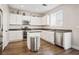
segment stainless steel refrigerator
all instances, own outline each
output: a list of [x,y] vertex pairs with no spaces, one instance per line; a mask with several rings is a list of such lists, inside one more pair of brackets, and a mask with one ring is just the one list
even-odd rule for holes
[[1,8],[0,11],[0,54],[2,54],[2,45],[3,33],[3,28],[2,24],[3,24],[2,20],[3,16],[2,18],[3,14]]

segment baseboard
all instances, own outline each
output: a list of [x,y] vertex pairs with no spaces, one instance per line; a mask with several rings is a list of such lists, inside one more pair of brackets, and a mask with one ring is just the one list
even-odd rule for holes
[[15,40],[9,41],[10,42],[8,43],[13,42],[24,41],[22,40],[24,39],[19,39]]
[[8,44],[8,42],[2,47],[2,52]]
[[79,50],[79,46],[77,46],[73,45],[72,48]]

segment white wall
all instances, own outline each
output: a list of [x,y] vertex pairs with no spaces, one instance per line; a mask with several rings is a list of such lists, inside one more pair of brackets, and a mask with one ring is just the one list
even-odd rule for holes
[[46,15],[42,17],[41,21],[41,25],[48,25],[49,23],[49,15]]
[[73,8],[74,12],[74,16],[73,27],[73,48],[75,48],[79,50],[79,5],[74,5],[74,10]]
[[9,39],[8,41],[8,22],[9,16],[8,18],[9,14],[9,10],[7,5],[4,5],[0,4],[0,9],[2,9],[3,13],[3,50],[4,48],[8,43]]
[[72,47],[79,50],[79,27],[78,29],[79,25],[79,5],[75,5],[74,4],[70,5],[65,5],[63,6],[64,10],[64,27],[67,28],[65,27],[72,28],[72,34],[73,32],[72,37]]

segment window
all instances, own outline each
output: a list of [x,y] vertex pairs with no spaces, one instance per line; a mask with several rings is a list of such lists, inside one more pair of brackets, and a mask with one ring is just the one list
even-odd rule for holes
[[49,15],[47,15],[47,25],[49,25]]
[[50,26],[63,26],[63,11],[61,10],[58,11],[50,15]]
[[56,14],[54,13],[50,15],[50,26],[55,26],[56,24]]

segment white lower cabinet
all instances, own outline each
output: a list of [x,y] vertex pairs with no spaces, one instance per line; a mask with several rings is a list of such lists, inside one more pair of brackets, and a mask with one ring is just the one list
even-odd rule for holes
[[2,46],[3,44],[2,49],[3,49],[7,46],[9,41],[8,38],[8,30],[3,31],[3,32],[2,36],[3,35],[2,39],[3,43]]
[[17,39],[19,40],[23,40],[23,31],[17,31]]
[[41,36],[41,38],[53,44],[54,44],[54,32],[52,31],[42,31]]
[[[54,31],[42,31],[41,36],[41,38],[48,42],[53,43],[51,44],[55,44],[62,47],[66,50],[70,48],[71,48],[71,42],[72,36],[72,32],[61,32],[63,33],[59,32],[56,32],[56,35]],[[62,42],[62,40],[63,40],[63,41]]]
[[16,40],[16,31],[9,31],[9,41],[11,42],[15,40]]
[[63,46],[66,51],[68,49],[71,48],[71,44],[72,34],[71,32],[65,32],[63,35]]
[[57,31],[56,32],[55,38],[56,36],[55,40],[55,44],[62,47],[66,50],[70,48],[71,48],[71,34],[73,33],[69,32],[65,32]]
[[9,40],[10,42],[23,40],[23,32],[21,31],[9,31]]

